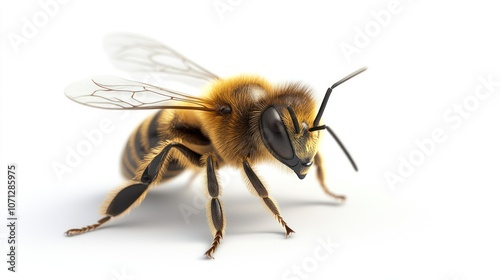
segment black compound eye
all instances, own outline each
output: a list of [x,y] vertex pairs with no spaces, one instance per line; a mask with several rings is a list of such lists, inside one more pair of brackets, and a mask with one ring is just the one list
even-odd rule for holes
[[263,137],[265,145],[267,146],[267,148],[283,159],[292,159],[294,155],[293,149],[291,144],[284,124],[278,112],[275,107],[269,107],[262,113],[261,118],[261,133]]

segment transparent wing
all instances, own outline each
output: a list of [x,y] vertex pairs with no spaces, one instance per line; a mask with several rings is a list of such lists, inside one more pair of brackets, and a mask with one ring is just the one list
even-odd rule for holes
[[115,33],[107,36],[104,40],[104,47],[114,67],[127,72],[131,72],[160,73],[188,77],[206,81],[210,81],[219,78],[217,76],[169,47],[156,40],[134,34],[122,33]]
[[99,108],[110,109],[164,109],[171,108],[212,111],[215,110],[208,101],[204,99],[192,96],[179,92],[139,82],[132,81],[112,76],[98,76],[75,82],[65,88],[65,95],[73,101],[86,105]]

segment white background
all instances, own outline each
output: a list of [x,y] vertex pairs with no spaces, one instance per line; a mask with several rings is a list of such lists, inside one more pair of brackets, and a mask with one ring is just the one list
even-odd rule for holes
[[[224,1],[144,1],[71,1],[61,5],[36,33],[18,46],[13,45],[10,38],[21,35],[25,24],[44,11],[38,1],[3,1],[1,9],[1,169],[12,163],[18,164],[18,274],[6,272],[7,227],[0,226],[2,279],[31,279],[51,277],[70,279],[309,279],[435,279],[443,280],[499,279],[500,248],[498,160],[500,156],[498,125],[500,114],[500,86],[481,101],[474,97],[475,89],[481,86],[480,77],[500,81],[500,60],[499,13],[492,1],[401,1],[382,25],[373,16],[387,11],[390,1],[232,1],[233,8],[220,16],[213,5]],[[62,91],[69,82],[97,74],[113,74],[130,77],[111,68],[100,43],[105,35],[116,31],[134,32],[163,41],[222,77],[243,73],[261,74],[274,82],[301,81],[312,86],[319,101],[326,88],[341,77],[362,66],[368,66],[369,70],[335,90],[322,121],[335,129],[358,163],[360,171],[355,173],[332,139],[324,136],[322,149],[325,153],[330,188],[349,197],[343,206],[335,205],[321,190],[313,172],[301,182],[294,174],[272,164],[258,167],[259,173],[280,205],[284,218],[297,233],[285,240],[283,231],[254,196],[249,194],[237,170],[222,170],[224,192],[222,197],[227,217],[227,232],[212,262],[202,258],[212,239],[206,224],[204,211],[196,203],[203,193],[202,179],[198,178],[188,187],[189,174],[152,190],[141,206],[123,219],[113,221],[98,231],[71,238],[63,237],[64,230],[96,222],[99,216],[96,210],[106,193],[122,183],[119,167],[120,156],[125,140],[134,127],[152,112],[131,112],[127,115],[81,106],[66,98]],[[112,128],[82,161],[59,179],[52,166],[57,163],[66,164],[67,151],[87,140],[82,132],[97,129],[106,118],[112,122]],[[416,142],[430,137],[435,129],[442,130],[444,139],[422,158]],[[417,160],[413,172],[399,173],[401,160]],[[465,100],[468,110],[463,118],[451,111]],[[357,53],[346,57],[341,48],[344,43],[357,47]],[[334,242],[337,247],[329,252],[322,249],[320,240]],[[185,220],[179,208],[201,209]],[[6,190],[2,187],[1,212],[6,217]],[[405,181],[391,184],[385,178],[390,173]],[[363,41],[358,32],[367,28],[371,35]],[[6,186],[6,171],[1,171],[2,185]]]

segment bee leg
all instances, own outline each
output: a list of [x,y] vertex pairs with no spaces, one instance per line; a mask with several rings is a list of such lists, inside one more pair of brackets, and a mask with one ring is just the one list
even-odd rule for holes
[[326,184],[325,179],[325,173],[323,164],[322,159],[319,153],[319,151],[314,158],[314,163],[316,164],[317,168],[317,177],[324,192],[328,195],[341,202],[344,202],[346,198],[344,195],[339,195],[334,193],[329,190]]
[[148,187],[147,183],[132,182],[132,183],[118,190],[115,190],[108,194],[108,197],[103,204],[105,207],[105,217],[101,219],[95,224],[80,228],[76,229],[71,229],[65,232],[65,236],[72,236],[85,233],[96,229],[112,218],[118,216],[123,213],[129,212],[132,208],[138,206],[142,201],[147,193]]
[[65,232],[65,236],[72,236],[95,230],[97,228],[111,219],[111,216],[106,216],[98,221],[97,223],[84,227],[77,229],[71,229]]
[[207,176],[207,185],[209,200],[206,207],[207,215],[207,221],[210,227],[212,234],[214,238],[210,248],[205,252],[205,256],[209,258],[213,259],[213,255],[215,251],[219,245],[224,233],[225,227],[225,223],[224,212],[221,203],[218,198],[220,194],[220,188],[218,183],[215,169],[217,168],[217,163],[215,158],[213,155],[209,155],[206,160]]
[[151,185],[158,176],[162,168],[166,168],[165,164],[168,162],[168,154],[172,148],[176,148],[183,155],[193,164],[200,166],[200,155],[192,151],[183,145],[178,143],[170,143],[158,154],[153,158],[143,171],[140,181],[136,180],[125,186],[111,192],[103,203],[101,208],[105,217],[101,219],[95,224],[77,229],[71,229],[65,232],[65,236],[72,236],[92,231],[96,229],[113,218],[124,215],[131,211],[135,207],[139,206],[145,197]]
[[269,195],[267,190],[255,173],[251,168],[250,164],[245,160],[243,163],[243,168],[255,192],[251,191],[251,192],[256,194],[262,199],[264,203],[267,207],[272,213],[277,220],[284,228],[286,232],[286,237],[290,236],[294,231],[289,227],[280,214],[279,209],[277,204]]

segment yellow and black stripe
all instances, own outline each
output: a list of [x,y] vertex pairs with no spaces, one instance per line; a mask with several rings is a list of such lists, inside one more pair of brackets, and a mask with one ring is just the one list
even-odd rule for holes
[[[168,130],[168,128],[172,129],[173,126],[175,131],[176,114],[164,110],[160,110],[148,118],[135,129],[128,140],[122,155],[122,173],[126,178],[131,179],[136,176],[136,172],[140,164],[151,151],[153,149],[159,145],[161,140],[167,140],[172,138],[175,134]],[[177,175],[185,169],[179,164],[178,160],[174,159],[168,163],[167,172],[163,175],[163,179],[167,179]]]
[[128,178],[133,178],[140,163],[148,152],[158,144],[159,140],[159,121],[163,111],[159,111],[149,117],[136,128],[127,141],[122,157],[122,168],[124,176]]

